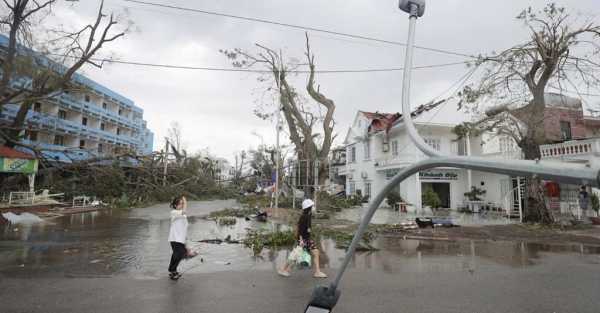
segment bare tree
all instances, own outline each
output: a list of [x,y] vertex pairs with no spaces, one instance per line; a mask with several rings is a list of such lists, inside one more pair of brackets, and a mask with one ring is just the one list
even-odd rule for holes
[[19,104],[19,109],[13,123],[8,128],[0,129],[2,136],[8,145],[15,145],[18,141],[19,134],[23,131],[27,114],[33,103],[53,96],[65,90],[78,88],[72,81],[74,74],[87,63],[97,67],[102,67],[102,63],[95,60],[94,56],[108,43],[112,42],[125,35],[125,31],[115,31],[115,26],[118,22],[114,14],[107,15],[104,11],[104,0],[100,1],[100,5],[95,20],[91,23],[75,31],[51,29],[47,32],[54,36],[46,40],[47,46],[41,51],[36,48],[34,32],[40,31],[45,28],[37,23],[42,23],[42,16],[50,13],[57,0],[47,0],[43,1],[35,0],[4,0],[3,14],[0,18],[0,29],[8,34],[8,42],[6,46],[0,47],[0,55],[2,62],[0,85],[0,112],[7,103]]
[[[327,178],[328,158],[333,139],[335,103],[321,92],[315,80],[315,57],[311,50],[308,34],[306,37],[306,47],[305,56],[309,69],[308,78],[305,88],[308,94],[315,103],[308,103],[289,82],[287,75],[302,64],[294,61],[286,63],[281,53],[259,44],[255,44],[259,50],[255,55],[238,49],[232,51],[222,50],[224,54],[233,61],[233,66],[249,68],[256,66],[263,66],[269,73],[269,77],[260,77],[258,81],[270,83],[266,90],[276,90],[279,97],[284,117],[288,128],[289,138],[296,150],[298,160],[305,160],[312,164],[319,161],[319,185],[323,184]],[[269,115],[259,111],[257,115],[263,118]],[[320,124],[323,133],[315,133]],[[311,192],[307,186],[306,191]]]
[[180,123],[176,121],[172,121],[168,130],[168,137],[170,142],[174,145],[176,150],[180,152],[183,147],[182,146],[182,129]]
[[[466,86],[461,94],[464,105],[474,111],[485,115],[478,123],[467,125],[478,130],[491,131],[513,138],[522,151],[526,159],[540,159],[539,145],[547,143],[543,122],[546,105],[545,95],[549,89],[578,94],[600,87],[600,80],[597,74],[600,69],[600,45],[598,41],[600,34],[600,26],[591,19],[583,20],[581,16],[575,17],[569,14],[566,9],[551,3],[541,10],[536,12],[531,8],[522,11],[517,17],[531,32],[531,39],[499,53],[479,58],[475,65],[482,66],[484,70],[481,80],[475,85]],[[529,180],[529,193],[525,219],[529,221],[553,222],[553,218],[543,202],[543,197],[534,193],[539,187],[539,180]]]

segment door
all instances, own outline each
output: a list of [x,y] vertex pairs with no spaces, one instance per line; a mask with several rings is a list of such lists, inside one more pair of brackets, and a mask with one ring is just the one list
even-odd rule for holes
[[424,193],[427,188],[432,188],[433,192],[437,194],[440,200],[441,204],[441,208],[451,208],[450,197],[450,183],[434,183],[424,182],[423,184],[422,182],[422,187],[421,192]]

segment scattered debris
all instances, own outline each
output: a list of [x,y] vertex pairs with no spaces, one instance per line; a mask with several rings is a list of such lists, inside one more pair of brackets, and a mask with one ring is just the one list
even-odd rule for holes
[[41,222],[43,222],[43,219],[36,215],[31,213],[25,212],[21,214],[15,214],[11,212],[7,212],[9,213],[2,213],[2,216],[12,224],[33,224]]
[[208,216],[208,218],[215,219],[223,217],[235,217],[242,218],[250,216],[255,215],[259,212],[257,208],[235,209],[231,208],[227,208],[225,209],[211,212]]
[[251,248],[255,255],[259,255],[265,247],[281,247],[292,246],[296,241],[296,237],[293,231],[285,231],[267,232],[263,230],[258,230],[248,229],[246,238],[242,242],[247,248]]
[[231,238],[231,235],[229,235],[224,239],[217,239],[219,238],[213,239],[207,239],[196,241],[200,243],[216,244],[220,244],[224,243],[231,244],[238,244],[242,243],[238,240],[235,240]]
[[427,228],[429,227],[434,228],[434,224],[431,218],[415,218],[415,221],[419,228]]
[[[350,245],[354,236],[354,231],[349,229],[345,230],[344,230],[319,227],[315,229],[315,236],[321,240],[325,238],[329,238],[334,240],[336,244],[336,248],[341,249],[347,249]],[[373,232],[368,231],[363,234],[363,236],[356,249],[358,251],[377,251],[378,249],[370,244],[376,236]]]
[[229,265],[232,263],[228,261],[215,261],[215,264],[222,265]]
[[218,223],[218,224],[224,226],[229,226],[234,225],[237,223],[237,219],[234,217],[222,217],[217,219]]
[[88,263],[93,264],[99,263],[103,260],[100,259],[96,259],[91,261]]

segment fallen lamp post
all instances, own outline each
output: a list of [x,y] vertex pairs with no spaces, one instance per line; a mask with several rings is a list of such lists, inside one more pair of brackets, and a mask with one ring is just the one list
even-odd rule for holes
[[399,8],[409,14],[409,35],[406,50],[406,57],[404,69],[402,108],[403,122],[412,141],[422,152],[431,158],[416,163],[400,171],[373,199],[369,204],[368,209],[357,230],[333,282],[328,286],[317,286],[314,291],[304,313],[324,313],[331,312],[337,303],[341,294],[338,287],[343,275],[355,252],[356,248],[376,210],[389,192],[407,178],[423,170],[444,166],[517,176],[533,176],[552,181],[570,184],[585,184],[597,187],[600,186],[600,168],[582,165],[556,163],[525,160],[500,160],[477,157],[465,157],[443,156],[428,146],[417,132],[410,116],[410,79],[414,46],[414,36],[417,17],[423,16],[425,8],[425,0],[400,0]]

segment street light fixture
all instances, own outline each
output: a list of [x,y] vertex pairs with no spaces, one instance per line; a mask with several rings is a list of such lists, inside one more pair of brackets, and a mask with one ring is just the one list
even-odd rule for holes
[[409,14],[409,34],[406,49],[403,86],[402,107],[403,122],[412,141],[429,158],[402,169],[370,202],[368,209],[355,234],[344,259],[333,282],[328,286],[317,286],[304,313],[312,313],[331,312],[336,304],[340,296],[339,284],[343,275],[355,252],[356,248],[376,210],[389,192],[408,177],[427,169],[446,166],[516,176],[536,176],[544,179],[571,184],[588,184],[594,186],[600,186],[600,168],[596,165],[589,166],[570,164],[547,163],[537,160],[533,161],[521,160],[497,160],[474,157],[464,157],[444,156],[427,145],[417,132],[412,121],[410,110],[410,79],[414,46],[414,36],[417,17],[423,16],[425,8],[425,0],[400,0],[399,8]]

